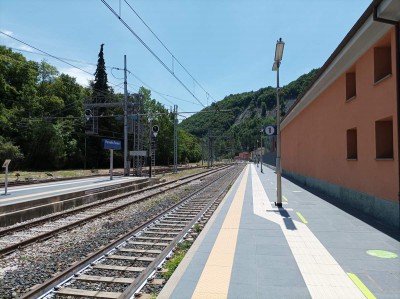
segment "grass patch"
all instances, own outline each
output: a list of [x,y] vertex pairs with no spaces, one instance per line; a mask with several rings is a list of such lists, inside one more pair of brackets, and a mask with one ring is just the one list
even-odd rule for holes
[[200,233],[202,229],[201,225],[197,223],[193,226],[193,228],[196,233]]
[[168,280],[176,269],[184,257],[190,247],[192,246],[193,242],[187,241],[183,241],[185,242],[178,243],[173,258],[168,261],[164,264],[164,268],[167,269],[167,272],[163,272],[162,275],[164,279]]
[[194,242],[187,241],[183,241],[185,242],[178,243],[177,248],[179,249],[177,250],[182,250],[189,249],[193,243]]
[[182,249],[176,251],[172,259],[171,259],[166,263],[164,267],[167,269],[167,272],[163,272],[162,274],[163,278],[167,280],[171,277],[173,273],[176,269],[184,257],[187,251],[187,249]]

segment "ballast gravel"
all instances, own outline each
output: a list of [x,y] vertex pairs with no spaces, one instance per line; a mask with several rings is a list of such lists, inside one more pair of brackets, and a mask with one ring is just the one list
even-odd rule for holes
[[[48,240],[30,245],[0,259],[0,298],[17,298],[34,286],[42,283],[58,272],[62,272],[73,263],[82,259],[102,246],[148,219],[161,212],[203,185],[214,178],[211,177],[207,179],[197,180],[188,187],[178,188],[173,192],[168,192],[154,198],[129,206],[124,209],[94,220],[81,226],[60,234]],[[144,267],[149,263],[136,261],[128,266]],[[110,264],[127,266],[126,261],[113,260]],[[132,248],[141,248],[136,246]]]

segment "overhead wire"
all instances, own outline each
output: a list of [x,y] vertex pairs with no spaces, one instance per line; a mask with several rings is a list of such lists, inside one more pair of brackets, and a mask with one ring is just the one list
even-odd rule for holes
[[193,80],[206,94],[206,95],[210,97],[215,101],[215,100],[204,88],[190,73],[182,64],[176,57],[169,49],[160,39],[154,32],[150,27],[136,11],[127,1],[128,0],[124,0],[124,1],[128,6],[142,22],[148,29],[153,35],[161,44],[172,57],[172,62],[176,61],[183,69]]
[[[33,70],[38,70],[29,64],[29,61],[20,61],[15,59],[15,58],[2,54],[0,54],[0,57],[4,57],[17,63],[26,65],[29,68]],[[59,114],[64,112],[68,110],[69,109],[73,108],[73,105],[76,103],[71,103],[63,107],[61,111],[59,111],[58,110],[60,109],[56,109],[48,112],[46,112],[51,114],[55,112],[56,112],[57,110],[59,112],[54,115],[59,115]],[[92,90],[102,92],[101,90],[98,90],[90,86],[86,86],[84,87],[92,88]],[[7,101],[15,102],[19,102],[17,100],[7,99]],[[119,84],[114,86],[121,88],[120,85],[122,84]],[[68,108],[67,108],[68,106],[72,106]]]
[[[155,89],[151,88],[149,84],[146,83],[136,75],[128,71],[130,75],[131,75],[139,81],[148,87],[150,90],[164,98],[169,103],[174,105],[175,103],[172,102],[168,99],[163,96],[165,96],[169,97],[185,102],[197,105],[199,105],[200,104],[194,102],[179,98],[179,97],[174,96],[164,93],[155,90]],[[65,60],[93,66],[96,66],[96,64],[84,61],[74,59],[58,57],[53,55],[52,57],[57,59],[61,61]],[[49,56],[46,52],[45,54],[27,50],[10,47],[7,48],[13,49],[17,51],[19,51],[45,56]],[[105,68],[110,69],[111,74],[114,78],[119,80],[123,80],[123,78],[119,78],[114,75],[113,70],[114,69],[121,69],[116,67],[111,66]],[[121,85],[124,83],[116,84],[111,83],[111,84],[120,89],[122,89]],[[0,54],[0,55],[8,57],[19,63],[23,63],[23,62],[16,60],[9,56]],[[89,85],[83,86],[91,88],[94,90],[100,92],[100,90],[95,89]],[[131,85],[133,84],[129,84],[127,85]],[[86,72],[89,74],[91,73]]]
[[[69,110],[74,108],[75,103],[70,103],[59,109],[55,109],[46,113],[48,115],[40,119],[46,118],[53,117],[55,117]],[[0,53],[0,57],[4,57],[4,58],[20,64],[24,64],[25,65],[33,70],[38,70],[29,64],[29,61],[21,61],[17,60],[14,58],[7,55],[1,54]],[[167,101],[172,104],[175,104],[163,96],[164,94],[159,92],[155,90],[148,84],[142,80],[136,75],[130,72],[128,73],[145,85],[152,91],[155,93],[159,94],[161,96]],[[124,84],[123,82],[114,86],[117,86],[115,87],[122,88],[121,85]],[[114,67],[110,67],[111,71],[111,73],[113,69],[121,69]],[[122,78],[118,78],[112,73],[112,76],[117,79],[121,79]],[[8,99],[8,101],[17,102],[19,101]],[[36,53],[38,54],[47,56],[47,54]],[[174,97],[175,98],[180,100],[185,101],[185,100]],[[140,88],[140,85],[135,87]],[[195,104],[194,102],[186,101]],[[128,86],[130,85],[134,85],[132,84],[128,84]],[[31,53],[35,53],[37,52],[33,52]],[[94,89],[92,90],[96,90],[98,89]],[[73,60],[76,61],[78,60]],[[86,86],[89,87],[91,86]],[[172,97],[174,96],[169,96]]]
[[118,14],[105,0],[101,0],[106,7],[113,13],[128,30],[136,37],[139,41],[156,59],[180,84],[192,95],[192,97],[196,99],[200,104],[202,106],[205,108],[205,106],[198,98],[194,93],[190,91],[190,90],[175,74],[161,59],[137,34]]
[[178,97],[167,95],[169,94],[162,93],[158,91],[153,88],[148,84],[141,79],[136,75],[130,72],[129,74],[139,81],[144,85],[150,89],[152,91],[157,94],[158,94],[165,99],[165,100],[174,105],[175,103],[164,97],[167,96],[168,96],[176,99],[182,101],[197,105],[200,105],[194,102],[178,98]]
[[[29,47],[47,55],[68,65],[92,76],[94,76],[95,75],[83,69],[68,62],[63,59],[49,53],[48,53],[45,51],[31,45],[26,42],[25,42],[6,33],[0,30],[0,33],[9,37],[10,38],[15,40]],[[106,93],[103,91],[97,90],[100,92]],[[111,85],[115,85],[116,84],[110,83]]]
[[[33,46],[2,31],[0,31],[3,34],[35,50],[41,52],[39,53],[35,52],[26,50],[16,49],[17,50],[31,53],[51,57],[62,62],[82,71],[92,76],[94,76],[93,74],[79,67],[67,62],[67,60],[90,65],[94,65],[94,64],[77,60],[59,57]],[[173,105],[175,104],[165,96],[171,97],[175,99],[193,104],[198,105],[197,103],[190,101],[186,100],[160,92],[156,90],[137,76],[129,71],[129,74],[145,85],[148,88],[155,93],[159,95],[168,102]],[[61,111],[58,111],[58,109],[50,111],[49,113],[50,115],[56,112],[58,112],[54,115],[58,115],[68,110],[73,108],[74,103],[71,103],[63,107]],[[29,61],[24,62],[15,59],[9,56],[2,54],[0,54],[2,56],[12,60],[18,63],[29,64]],[[90,88],[95,91],[102,93],[105,91],[98,90],[92,87],[93,86],[86,85],[86,87]],[[115,67],[110,67],[112,76],[117,79],[121,79],[123,78],[118,78],[113,74],[112,69],[120,69]],[[120,85],[124,83],[117,84],[111,83],[114,87],[122,88]],[[204,105],[195,97],[200,104],[200,105],[204,107]],[[30,68],[34,69],[31,65]]]

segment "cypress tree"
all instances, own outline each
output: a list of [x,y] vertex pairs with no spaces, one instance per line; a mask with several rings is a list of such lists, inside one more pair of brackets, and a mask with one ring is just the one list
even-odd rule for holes
[[99,53],[98,55],[98,59],[97,68],[95,74],[95,78],[93,86],[93,96],[96,97],[106,97],[109,93],[109,87],[107,83],[107,76],[104,58],[103,49],[104,44],[101,44],[101,48]]

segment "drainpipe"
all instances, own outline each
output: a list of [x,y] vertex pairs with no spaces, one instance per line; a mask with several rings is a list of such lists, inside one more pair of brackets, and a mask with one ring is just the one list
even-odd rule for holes
[[373,15],[373,20],[379,22],[389,24],[395,26],[395,52],[396,67],[397,93],[397,137],[398,145],[397,143],[398,151],[397,150],[398,158],[398,175],[399,183],[398,200],[400,203],[400,145],[400,90],[400,62],[399,57],[400,45],[400,32],[399,28],[400,26],[400,22],[398,21],[391,20],[378,17],[378,8],[379,4],[374,6]]

